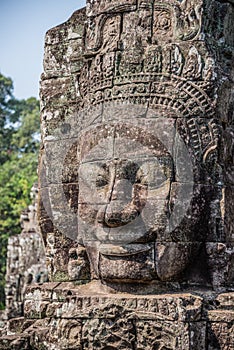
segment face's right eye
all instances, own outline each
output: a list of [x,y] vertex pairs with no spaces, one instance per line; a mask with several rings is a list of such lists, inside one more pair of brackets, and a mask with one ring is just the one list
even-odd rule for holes
[[99,187],[103,187],[107,185],[108,184],[108,180],[107,176],[103,175],[100,175],[100,173],[97,177],[96,182],[96,186]]
[[106,167],[106,163],[105,165],[101,166],[98,171],[96,179],[96,187],[102,187],[106,186],[109,182],[109,170],[107,166]]

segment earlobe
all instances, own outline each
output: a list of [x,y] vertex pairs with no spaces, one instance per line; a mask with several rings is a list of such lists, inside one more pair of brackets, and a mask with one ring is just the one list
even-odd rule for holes
[[157,242],[155,245],[155,255],[156,271],[158,276],[160,280],[165,281],[171,281],[176,280],[187,267],[189,263],[191,263],[192,259],[198,251],[201,243],[181,242]]

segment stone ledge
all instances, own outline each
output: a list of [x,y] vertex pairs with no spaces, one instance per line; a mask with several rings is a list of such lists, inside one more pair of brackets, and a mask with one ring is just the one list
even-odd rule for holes
[[181,293],[150,295],[138,295],[122,293],[111,294],[106,291],[101,292],[95,283],[76,287],[73,283],[47,283],[42,285],[31,286],[27,292],[28,298],[25,303],[25,320],[20,327],[21,319],[12,319],[7,328],[20,333],[0,338],[0,349],[29,350],[48,350],[52,348],[56,350],[91,350],[106,349],[109,345],[110,349],[131,350],[151,350],[163,344],[170,350],[224,350],[232,350],[234,329],[233,325],[234,311],[229,310],[234,293],[223,293],[218,296],[210,292],[201,292],[202,297],[191,293]]
[[[143,319],[162,319],[170,321],[197,321],[201,319],[202,309],[202,297],[188,293],[174,294],[146,295],[120,294],[98,293],[98,288],[96,293],[92,292],[94,284],[74,287],[73,283],[63,283],[57,286],[48,282],[41,287],[32,287],[27,291],[24,309],[25,315],[28,318],[58,317],[63,318],[77,318],[81,319],[92,318],[115,318],[118,312],[126,317],[130,319],[138,318]],[[48,300],[48,295],[52,296]]]

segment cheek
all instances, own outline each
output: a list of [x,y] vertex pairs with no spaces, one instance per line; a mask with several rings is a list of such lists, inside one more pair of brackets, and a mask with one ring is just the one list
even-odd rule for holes
[[97,206],[91,204],[83,203],[78,205],[78,213],[80,218],[86,223],[90,224],[94,224],[95,223],[98,211],[98,210]]
[[168,200],[169,198],[171,187],[171,181],[169,180],[167,181],[165,181],[162,185],[157,188],[153,188],[149,186],[148,191],[147,199],[150,200],[152,199],[157,201],[158,200]]
[[[95,198],[98,204],[99,203],[106,203],[108,201],[108,197],[110,193],[110,189],[108,185],[101,187],[96,187],[95,192]],[[94,193],[93,194],[94,196]]]
[[141,209],[144,207],[147,200],[148,194],[148,186],[146,185],[138,184],[134,184],[133,187],[132,195],[133,199],[133,204],[140,208]]
[[144,222],[145,232],[150,233],[155,233],[155,236],[150,238],[159,239],[161,239],[164,235],[166,229],[168,225],[168,204],[167,200],[148,200],[144,208],[141,213],[141,218]]
[[161,236],[164,232],[168,224],[168,207],[170,199],[170,180],[163,184],[160,188],[154,189],[148,189],[148,193],[141,215],[147,231],[152,231],[156,232]]

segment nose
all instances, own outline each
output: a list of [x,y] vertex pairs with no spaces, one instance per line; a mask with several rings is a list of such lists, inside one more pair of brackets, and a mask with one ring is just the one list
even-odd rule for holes
[[[131,220],[135,213],[132,214],[132,208],[130,211],[132,200],[132,183],[125,179],[121,179],[115,178],[112,185],[110,198],[109,202],[106,207],[104,220],[106,225],[110,227],[116,227],[121,226],[125,224]],[[129,209],[126,211],[127,207]]]
[[118,193],[116,189],[112,189],[111,198],[110,199],[111,201],[119,199],[118,198]]
[[132,183],[126,179],[121,179],[115,178],[115,179],[112,184],[110,196],[110,202],[114,201],[118,201],[122,202],[126,204],[132,200]]

